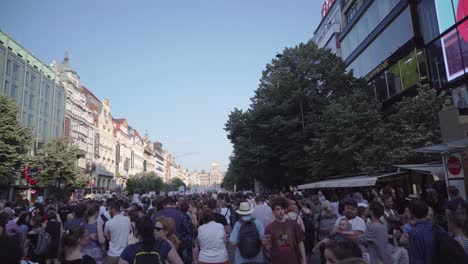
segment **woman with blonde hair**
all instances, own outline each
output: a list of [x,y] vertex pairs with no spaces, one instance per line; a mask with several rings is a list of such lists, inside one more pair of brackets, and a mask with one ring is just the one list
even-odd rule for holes
[[161,216],[156,219],[156,222],[154,226],[154,236],[157,238],[162,238],[168,240],[173,246],[176,250],[177,251],[179,251],[180,240],[177,238],[175,234],[176,228],[174,220],[172,218],[168,217]]

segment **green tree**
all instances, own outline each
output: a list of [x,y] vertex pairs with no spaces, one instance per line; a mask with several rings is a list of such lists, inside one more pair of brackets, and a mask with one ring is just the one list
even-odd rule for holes
[[126,183],[126,190],[134,194],[137,190],[141,193],[146,193],[152,191],[158,192],[164,190],[164,184],[162,179],[154,172],[143,172],[141,173],[137,173],[136,175],[130,176]]
[[28,159],[26,156],[32,144],[31,130],[22,126],[17,120],[18,114],[19,111],[15,102],[11,99],[0,93],[0,185],[8,185],[14,183],[14,182],[22,172],[25,166],[24,162]]
[[54,194],[58,196],[65,196],[72,190],[76,188],[85,188],[89,182],[88,176],[76,165],[79,158],[84,157],[84,152],[77,147],[69,143],[68,139],[61,138],[59,139],[55,139],[47,143],[40,149],[38,151],[35,157],[33,157],[33,164],[41,169],[41,170],[37,177],[39,181],[38,186],[46,188]]
[[347,74],[344,63],[328,50],[318,49],[314,43],[310,42],[291,48],[287,48],[267,65],[248,110],[244,111],[236,109],[231,113],[225,127],[233,146],[233,156],[231,162],[235,161],[234,165],[229,167],[227,180],[233,177],[249,178],[251,184],[255,178],[260,181],[265,187],[283,188],[289,185],[303,182],[308,176],[308,164],[311,159],[307,150],[307,145],[310,138],[316,138],[320,128],[314,125],[319,121],[323,111],[330,101],[345,94],[349,94],[355,84],[354,79],[351,74]]
[[184,186],[186,189],[186,184],[179,178],[175,177],[177,178],[172,178],[166,185],[166,191],[178,191],[178,189],[180,186]]
[[[373,157],[379,153],[373,146],[381,144],[377,140],[383,138],[379,135],[384,132],[380,106],[375,100],[373,95],[367,91],[370,90],[366,83],[361,82],[359,87],[357,84],[351,94],[339,97],[329,103],[324,109],[318,123],[313,124],[317,129],[316,138],[310,138],[308,143],[309,171],[312,178],[322,178],[327,176],[345,174],[361,173],[366,166],[370,170],[377,169],[371,161],[376,161]],[[371,149],[375,151],[368,151]]]
[[433,157],[416,153],[414,149],[427,146],[439,144],[442,142],[439,119],[438,115],[442,108],[450,104],[450,98],[445,94],[438,95],[436,90],[427,85],[422,85],[418,87],[417,96],[409,97],[405,97],[399,102],[394,105],[394,113],[389,117],[388,130],[392,131],[391,136],[392,149],[389,154],[389,157],[394,164],[413,163],[419,163],[431,161]]

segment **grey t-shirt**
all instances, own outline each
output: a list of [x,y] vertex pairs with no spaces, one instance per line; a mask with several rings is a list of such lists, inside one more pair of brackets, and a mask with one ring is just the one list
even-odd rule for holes
[[391,264],[391,258],[389,250],[388,241],[388,230],[387,226],[380,222],[374,222],[369,224],[366,231],[359,238],[359,242],[363,244],[368,246],[369,255],[370,257],[371,263],[378,263]]

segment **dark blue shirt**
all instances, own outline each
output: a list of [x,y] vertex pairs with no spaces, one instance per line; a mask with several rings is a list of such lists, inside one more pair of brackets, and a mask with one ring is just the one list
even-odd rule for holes
[[188,232],[189,224],[190,224],[187,219],[184,213],[178,209],[169,207],[167,207],[162,210],[155,212],[152,217],[153,222],[155,225],[157,217],[163,216],[171,218],[174,220],[176,226],[176,230],[175,235],[180,239],[184,234]]
[[[140,247],[141,249],[143,245],[142,242],[137,242],[137,243],[130,245],[127,246],[121,254],[120,258],[121,258],[126,261],[130,264],[133,264],[137,252]],[[165,263],[167,259],[169,253],[172,248],[172,246],[165,240],[163,240],[159,242],[160,244],[158,249],[152,249],[157,251],[159,253],[159,257],[161,261],[161,263]],[[157,241],[155,241],[155,244],[158,243]]]
[[430,221],[422,221],[416,223],[409,232],[409,253],[410,263],[415,264],[432,264],[433,253],[434,243],[434,235],[433,226]]

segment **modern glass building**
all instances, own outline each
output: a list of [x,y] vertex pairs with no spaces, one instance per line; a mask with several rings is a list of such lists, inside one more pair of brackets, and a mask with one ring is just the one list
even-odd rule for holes
[[6,34],[0,31],[0,92],[12,98],[16,101],[20,111],[18,119],[23,125],[32,129],[34,138],[34,148],[37,148],[51,139],[63,136],[63,132],[66,94],[63,86],[58,83],[58,76],[50,70],[48,66],[43,63]]
[[418,83],[430,83],[435,89],[448,89],[455,88],[466,83],[468,66],[468,24],[467,20],[468,8],[468,1],[462,0],[421,0],[417,1],[409,0],[341,0],[342,20],[342,31],[338,37],[341,43],[342,57],[349,70],[353,70],[356,77],[365,77],[375,92],[376,97],[385,104],[392,103],[406,93],[411,93]]

